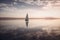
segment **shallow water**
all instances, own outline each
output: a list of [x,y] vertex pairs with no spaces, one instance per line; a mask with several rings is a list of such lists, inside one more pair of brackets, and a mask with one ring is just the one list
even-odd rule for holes
[[[50,31],[51,29],[58,30],[60,31],[59,28],[60,30],[60,19],[52,20],[47,20],[41,19],[37,19],[33,20],[35,19],[30,19],[28,24],[28,28],[31,29],[41,29],[42,28],[44,30]],[[0,20],[0,27],[1,25],[3,29],[14,29],[21,28],[26,29],[27,27],[26,28],[26,23],[24,19],[20,19],[22,20]]]
[[23,19],[19,19],[21,20],[0,20],[0,40],[60,40],[60,19],[52,20],[38,19],[30,19],[28,23],[28,28],[26,25],[26,21]]

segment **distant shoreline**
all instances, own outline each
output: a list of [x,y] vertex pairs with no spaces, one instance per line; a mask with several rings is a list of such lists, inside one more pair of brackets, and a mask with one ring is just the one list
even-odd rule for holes
[[[22,19],[26,19],[24,18],[0,18],[0,20],[13,20]],[[60,18],[28,18],[31,19],[40,19],[51,20],[60,19]]]

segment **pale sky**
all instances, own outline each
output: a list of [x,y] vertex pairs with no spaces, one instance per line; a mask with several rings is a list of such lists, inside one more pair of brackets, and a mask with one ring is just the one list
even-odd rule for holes
[[0,17],[12,17],[25,18],[26,14],[28,13],[30,18],[37,18],[50,17],[55,17],[60,18],[60,1],[56,0],[57,1],[51,0],[53,1],[45,1],[35,0],[37,1],[31,0],[7,0],[9,1],[5,0],[1,0],[0,3]]

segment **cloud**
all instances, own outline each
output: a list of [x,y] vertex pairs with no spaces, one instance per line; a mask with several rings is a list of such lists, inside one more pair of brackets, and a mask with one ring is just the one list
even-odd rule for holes
[[57,4],[60,0],[20,0],[18,1],[24,2],[28,4],[35,5],[40,7],[41,5],[43,7],[49,5],[50,2],[52,6],[53,5]]
[[[42,8],[46,6],[49,5],[49,1],[52,4],[56,3],[56,0],[52,0],[50,1],[50,0],[0,0],[0,8],[4,8],[4,7],[16,7],[16,8],[34,8],[35,7],[35,8]],[[58,1],[58,0],[57,0]],[[52,1],[52,2],[51,2]]]
[[13,4],[11,5],[21,3],[18,5],[23,5],[23,3],[26,4],[36,6],[41,6],[46,4],[46,2],[40,2],[40,0],[1,0],[0,3],[9,4]]
[[[60,1],[58,0],[0,0],[0,10],[4,9],[3,10],[5,9],[3,8],[15,8],[19,9],[32,8],[32,9],[35,8],[33,9],[37,8],[40,9],[38,8],[50,7],[47,5],[52,4],[49,6],[55,5],[57,1]],[[60,5],[60,4],[59,3],[59,5]]]
[[1,0],[0,3],[0,12],[8,11],[12,11],[10,9],[14,10],[17,9],[29,9],[27,8],[31,9],[29,8],[34,9],[41,8],[37,5],[33,3],[35,2],[31,1],[30,3],[30,0],[26,1],[27,0]]
[[59,0],[0,0],[0,10],[1,10],[5,8],[12,8],[12,7],[20,9],[29,8],[35,8],[33,9],[38,8],[48,7],[49,4],[52,4],[50,5],[51,7],[53,3],[55,6],[54,2],[55,3]]

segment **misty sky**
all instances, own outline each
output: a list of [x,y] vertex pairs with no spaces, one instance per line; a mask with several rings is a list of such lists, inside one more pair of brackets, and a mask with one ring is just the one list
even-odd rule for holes
[[24,18],[28,12],[30,18],[35,18],[48,17],[56,17],[60,18],[60,0],[0,0],[0,17],[15,17]]

